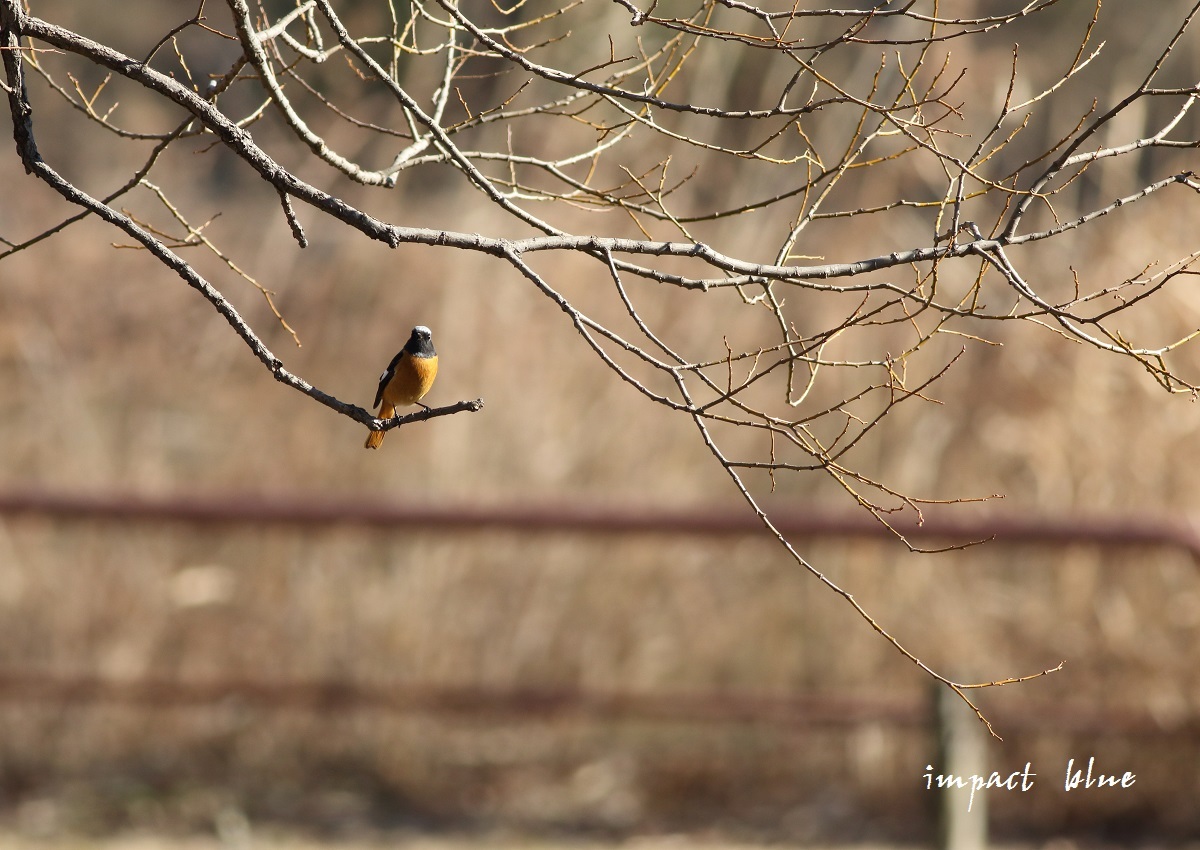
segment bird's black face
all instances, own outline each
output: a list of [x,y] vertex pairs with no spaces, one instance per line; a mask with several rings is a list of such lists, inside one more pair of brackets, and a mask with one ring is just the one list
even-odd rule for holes
[[409,340],[405,347],[409,352],[415,356],[428,357],[437,356],[433,346],[431,332],[428,327],[422,326],[416,326],[413,329]]

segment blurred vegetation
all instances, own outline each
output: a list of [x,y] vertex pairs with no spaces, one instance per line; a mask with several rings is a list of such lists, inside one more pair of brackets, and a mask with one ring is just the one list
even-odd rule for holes
[[[607,503],[743,507],[689,423],[633,393],[584,350],[559,310],[502,265],[469,254],[377,246],[336,227],[312,228],[310,248],[298,251],[273,199],[220,156],[173,191],[214,220],[206,232],[268,288],[303,345],[297,348],[250,285],[213,265],[206,270],[293,371],[342,397],[369,403],[378,373],[416,322],[432,327],[442,361],[431,404],[483,396],[485,411],[407,426],[375,453],[363,452],[361,427],[276,384],[208,305],[138,250],[112,249],[115,232],[91,220],[0,264],[0,487],[97,493],[260,493],[412,503],[548,503],[576,499]],[[766,540],[609,539],[514,535],[111,526],[20,517],[0,522],[0,668],[172,678],[344,679],[375,683],[923,698],[927,680]],[[869,725],[843,730],[623,723],[483,721],[365,712],[278,712],[231,703],[200,710],[38,704],[0,701],[0,821],[34,832],[212,829],[231,813],[334,832],[447,824],[630,831],[706,826],[799,840],[928,836],[927,799],[919,782],[934,745],[922,731]],[[1200,575],[1188,557],[1169,551],[984,546],[936,555],[910,555],[897,543],[800,542],[805,554],[932,664],[972,681],[1035,672],[1067,659],[1063,673],[982,697],[996,713],[1054,701],[1151,711],[1168,727],[1200,713]],[[1196,439],[1200,411],[1189,397],[1168,396],[1132,362],[1096,355],[1029,324],[997,329],[994,346],[975,346],[936,388],[940,405],[897,409],[858,456],[861,466],[905,491],[938,498],[1003,494],[1004,512],[1192,514],[1200,508]],[[997,769],[1083,757],[1138,774],[1138,786],[1117,796],[991,796],[993,823],[1013,835],[1065,831],[1112,836],[1197,829],[1195,744],[1003,729],[989,751]],[[1071,59],[1062,34],[1090,4],[1064,1],[1054,15],[970,48],[969,97],[997,97],[1016,37],[1023,67],[1044,83]],[[423,174],[390,193],[350,186],[346,199],[406,224],[483,231],[495,218],[449,175]],[[1106,58],[1069,84],[1104,100],[1123,90],[1158,46],[1153,28],[1183,4],[1105,7]],[[1163,205],[1133,232],[1116,220],[1044,251],[1068,251],[1079,274],[1128,275],[1122,245],[1195,245],[1193,218]],[[138,56],[183,15],[177,3],[143,4],[135,19],[103,3],[36,2],[36,11]],[[47,133],[66,108],[40,96],[41,148],[84,184],[110,186],[138,159],[101,131]],[[646,314],[704,340],[748,333],[771,318],[728,295],[728,308],[697,307],[699,294],[643,292]],[[50,191],[22,174],[12,154],[0,158],[0,235],[25,238],[66,214]],[[887,249],[911,234],[867,231],[823,228],[823,254],[847,260]],[[817,476],[789,478],[766,503],[784,509],[852,507]],[[1163,293],[1156,327],[1165,337],[1194,327],[1200,299],[1187,285]],[[696,206],[732,189],[697,156]],[[754,100],[755,68],[711,75]],[[195,153],[179,148],[163,170],[194,175]],[[1128,189],[1117,176],[1078,189],[1104,198]],[[1178,57],[1180,80],[1200,79],[1196,49]],[[874,188],[885,198],[919,175],[894,173]],[[559,279],[578,272],[568,261],[540,260]],[[588,280],[566,287],[586,302]],[[269,119],[254,132],[274,139]],[[1181,368],[1200,371],[1194,351]]]

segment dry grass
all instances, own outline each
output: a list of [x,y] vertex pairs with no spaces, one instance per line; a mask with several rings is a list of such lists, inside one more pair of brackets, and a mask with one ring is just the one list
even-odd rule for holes
[[[415,322],[433,327],[443,365],[432,403],[484,396],[485,410],[402,429],[378,453],[363,452],[361,429],[275,384],[201,300],[135,252],[108,250],[111,233],[90,223],[0,266],[0,461],[5,486],[104,492],[308,494],[405,502],[533,502],[577,498],[619,503],[740,505],[688,422],[640,399],[585,352],[559,312],[506,271],[482,259],[366,245],[340,232],[318,232],[308,253],[297,253],[274,210],[218,220],[212,233],[273,288],[304,346],[297,350],[243,281],[212,273],[294,371],[341,396],[369,402],[375,376]],[[342,678],[379,684],[536,685],[602,689],[841,694],[922,699],[927,681],[766,540],[713,541],[269,530],[201,531],[176,526],[110,527],[22,518],[0,523],[0,667],[138,677]],[[278,714],[238,705],[160,712],[118,707],[59,707],[8,702],[0,706],[0,779],[12,807],[52,799],[49,834],[124,828],[207,830],[230,810],[261,820],[350,830],[401,821],[596,827],[621,832],[659,824],[745,825],[810,842],[821,836],[926,835],[918,780],[934,748],[924,734],[877,728],[803,732],[754,727],[485,723],[422,716]],[[1200,713],[1200,578],[1192,561],[1173,552],[982,547],[936,556],[905,555],[897,544],[803,543],[803,551],[932,665],[971,680],[1025,674],[1068,660],[1062,674],[982,699],[1000,715],[1027,700],[1149,709],[1166,723]],[[1003,348],[975,345],[935,392],[944,403],[901,410],[858,457],[862,467],[911,493],[942,498],[1003,493],[1005,511],[1191,513],[1200,508],[1197,405],[1165,394],[1127,363],[1078,352],[1052,333],[1028,327],[995,333]],[[1175,744],[1014,732],[991,750],[997,767],[1084,753],[1138,772],[1138,790],[1118,798],[994,800],[996,821],[1034,830],[1123,823],[1188,827],[1200,777]],[[731,299],[643,291],[646,314],[701,342],[748,333],[768,317]],[[22,187],[21,205],[0,205],[0,233],[56,212],[6,158],[0,162],[0,181]],[[1106,222],[1075,247],[1080,274],[1123,275],[1117,237]],[[462,196],[414,193],[423,223],[484,230],[487,214],[462,210]],[[824,480],[804,477],[784,482],[768,506],[847,506]],[[1153,318],[1164,337],[1195,322],[1196,296],[1179,288]],[[1193,222],[1168,211],[1124,239],[1187,241]],[[601,315],[616,315],[619,306],[606,292],[592,296]],[[158,839],[133,837],[99,847],[153,847]],[[828,253],[858,256],[858,248],[830,243]],[[262,221],[261,233],[238,233],[246,220]],[[93,847],[48,837],[44,847]],[[426,836],[410,846],[454,847]]]
[[[838,694],[922,698],[926,681],[767,542],[412,534],[101,526],[19,519],[0,529],[0,604],[4,611],[3,666],[131,677],[344,678],[377,683]],[[103,287],[82,283],[71,268],[49,280],[42,269],[1,286],[5,382],[11,389],[3,448],[11,486],[155,492],[258,492],[445,502],[579,498],[672,505],[729,501],[729,491],[685,424],[648,406],[582,355],[554,313],[510,280],[479,282],[486,269],[426,273],[395,287],[379,286],[394,255],[369,253],[329,259],[354,273],[285,274],[284,309],[306,343],[288,363],[322,383],[365,400],[377,363],[395,343],[394,327],[424,321],[436,329],[444,360],[437,401],[484,395],[485,411],[406,429],[376,453],[363,453],[359,430],[274,386],[195,300],[155,274],[133,275],[123,254]],[[156,714],[134,709],[57,709],[7,704],[1,753],[16,800],[49,793],[65,780],[63,828],[106,829],[123,824],[181,824],[203,830],[226,804],[244,807],[256,819],[368,825],[396,810],[411,816],[618,828],[699,818],[770,823],[795,836],[902,828],[933,746],[922,736],[876,729],[794,735],[768,729],[491,725],[374,715],[282,715],[234,706]],[[803,550],[930,662],[973,679],[1028,673],[1068,659],[1063,674],[983,700],[999,712],[1026,699],[1151,709],[1168,722],[1200,710],[1194,652],[1200,597],[1194,564],[1171,552],[982,548],[935,556],[905,555],[891,544],[806,543]],[[877,442],[872,467],[916,492],[952,495],[1004,492],[1004,510],[1187,512],[1197,500],[1191,469],[1197,407],[1154,393],[1143,376],[1105,360],[1069,360],[1052,335],[1026,332],[1000,349],[977,349],[941,388],[946,405],[899,416]],[[1195,781],[1169,771],[1175,746],[1131,751],[1123,742],[1011,734],[992,750],[998,766],[1083,752],[1131,764],[1140,786],[1101,815],[1179,817]],[[1098,815],[1091,802],[1051,798],[1034,807],[997,799],[997,816],[1048,828]],[[830,498],[826,487],[801,480],[767,501],[782,509]],[[198,805],[189,787],[225,788]]]

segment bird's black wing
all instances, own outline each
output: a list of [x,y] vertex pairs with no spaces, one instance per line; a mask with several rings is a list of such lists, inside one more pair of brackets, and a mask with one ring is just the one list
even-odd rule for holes
[[405,353],[403,349],[397,353],[380,377],[377,393],[373,406],[377,407],[381,404],[384,391],[387,385],[391,380],[401,359]]

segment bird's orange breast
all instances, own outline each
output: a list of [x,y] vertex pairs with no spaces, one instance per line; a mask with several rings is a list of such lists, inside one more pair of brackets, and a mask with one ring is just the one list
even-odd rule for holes
[[395,406],[405,406],[414,404],[430,390],[437,373],[438,357],[415,357],[406,352],[397,365],[393,376],[383,391],[383,399]]

